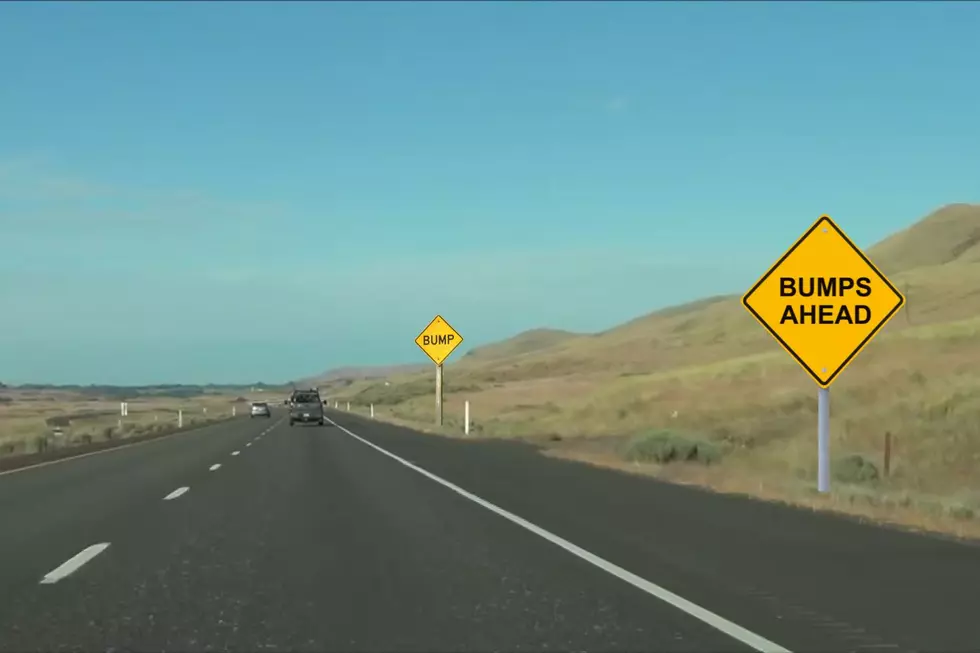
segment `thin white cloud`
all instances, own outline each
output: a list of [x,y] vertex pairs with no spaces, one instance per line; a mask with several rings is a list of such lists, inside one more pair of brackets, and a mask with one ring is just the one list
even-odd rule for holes
[[229,287],[290,288],[295,280],[302,279],[308,296],[327,304],[352,307],[383,313],[426,306],[434,310],[448,306],[506,306],[542,307],[550,301],[565,301],[589,294],[612,296],[636,288],[680,287],[706,279],[738,277],[754,267],[743,257],[692,257],[628,246],[598,248],[556,247],[536,249],[529,247],[486,251],[448,252],[435,259],[410,253],[401,258],[383,257],[365,257],[359,261],[332,262],[328,257],[321,262],[257,262],[252,266],[211,268],[205,276],[210,282]]
[[246,202],[212,196],[199,190],[182,188],[161,190],[124,187],[65,173],[52,164],[50,157],[35,154],[0,159],[0,202],[8,202],[16,208],[0,211],[0,222],[8,232],[40,233],[47,229],[77,229],[85,234],[131,226],[159,225],[169,229],[184,228],[203,229],[210,223],[236,224],[240,229],[274,223],[287,209],[283,204],[268,201]]
[[264,278],[262,271],[257,268],[241,267],[216,267],[205,270],[202,276],[206,280],[220,284],[227,285],[239,285],[246,284],[251,285]]
[[623,113],[629,108],[630,104],[629,99],[624,96],[617,96],[609,99],[606,103],[606,108],[608,112],[615,114]]
[[435,258],[413,251],[399,257],[387,252],[382,256],[337,261],[327,256],[322,261],[270,260],[257,261],[252,265],[220,266],[208,269],[207,278],[229,283],[263,280],[276,284],[291,279],[317,279],[325,282],[321,288],[358,288],[357,293],[368,289],[387,290],[400,288],[408,290],[431,284],[446,292],[474,284],[487,286],[517,284],[526,287],[579,282],[584,283],[611,275],[648,275],[652,278],[693,272],[724,274],[732,269],[757,264],[755,257],[741,256],[736,252],[720,257],[713,250],[696,257],[650,246],[621,244],[601,247],[552,245],[445,251]]
[[114,190],[107,185],[71,176],[52,170],[48,157],[37,154],[29,154],[0,160],[0,200],[25,202],[77,200],[91,199],[112,195]]
[[34,151],[11,156],[7,156],[0,158],[0,178],[10,175],[36,170],[43,166],[49,161],[50,157],[42,152]]

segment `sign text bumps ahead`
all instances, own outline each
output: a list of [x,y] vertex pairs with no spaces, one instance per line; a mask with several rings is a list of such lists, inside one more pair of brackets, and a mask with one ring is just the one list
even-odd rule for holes
[[441,365],[463,340],[462,336],[451,327],[442,317],[437,315],[415,340],[416,344],[430,357],[436,365]]
[[822,216],[756,284],[742,299],[743,305],[807,371],[821,387],[828,387],[838,375],[903,305],[905,298],[828,216]]

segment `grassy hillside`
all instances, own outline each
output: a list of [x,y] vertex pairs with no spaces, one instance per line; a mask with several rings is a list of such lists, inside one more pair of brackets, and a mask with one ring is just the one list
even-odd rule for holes
[[[907,306],[843,374],[832,390],[832,451],[837,484],[833,499],[811,497],[816,465],[816,386],[740,305],[737,297],[716,297],[658,311],[598,334],[578,335],[541,329],[481,349],[446,366],[446,431],[459,432],[463,400],[470,400],[476,433],[493,437],[520,437],[540,441],[554,454],[654,473],[666,478],[797,501],[835,502],[843,509],[949,529],[980,529],[972,516],[980,506],[980,362],[980,206],[954,205],[945,207],[867,251],[907,296]],[[374,403],[381,418],[423,425],[432,421],[433,377],[428,368],[421,373],[392,376],[385,382],[359,381],[337,392],[357,408]],[[882,458],[886,432],[895,444],[890,475],[885,479]],[[678,458],[692,458],[697,464],[678,462]]]
[[521,355],[550,348],[581,336],[575,333],[557,329],[539,328],[520,333],[516,336],[500,342],[476,348],[466,353],[466,358],[473,361],[487,362]]
[[[245,415],[250,397],[268,399],[272,393],[249,393],[247,388],[227,389],[222,393],[211,387],[207,393],[185,394],[173,391],[193,389],[197,386],[178,387],[136,388],[109,387],[100,392],[91,388],[63,388],[23,386],[0,389],[0,458],[35,453],[81,445],[178,431],[178,414],[184,429],[230,418],[233,407],[238,415]],[[120,415],[120,398],[129,403],[127,416]]]
[[980,205],[952,204],[941,208],[916,224],[889,237],[871,249],[868,254],[885,274],[891,274],[895,272],[958,262],[980,262]]
[[339,383],[343,385],[350,381],[381,378],[395,375],[420,372],[428,367],[423,364],[407,364],[405,365],[349,367],[337,368],[326,371],[316,376],[301,380],[297,382],[297,386],[328,386]]

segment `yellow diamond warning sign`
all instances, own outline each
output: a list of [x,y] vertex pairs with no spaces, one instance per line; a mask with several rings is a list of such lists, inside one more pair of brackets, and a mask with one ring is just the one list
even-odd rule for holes
[[821,217],[742,298],[742,304],[804,368],[825,389],[905,303],[905,298],[827,215]]
[[415,340],[416,343],[436,365],[441,365],[463,340],[462,336],[451,327],[442,317],[437,315]]

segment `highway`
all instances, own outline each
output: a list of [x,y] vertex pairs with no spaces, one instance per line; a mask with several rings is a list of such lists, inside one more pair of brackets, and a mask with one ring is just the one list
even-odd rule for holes
[[330,410],[331,426],[289,428],[276,408],[270,420],[240,419],[116,450],[0,475],[0,651],[52,650],[431,651],[967,651],[980,646],[980,548],[971,544],[862,525],[852,520],[736,498],[542,456],[528,446],[499,442],[467,442],[428,435]]

